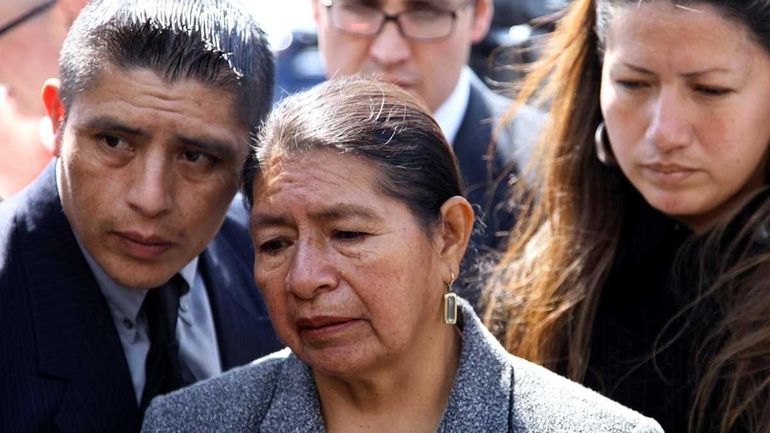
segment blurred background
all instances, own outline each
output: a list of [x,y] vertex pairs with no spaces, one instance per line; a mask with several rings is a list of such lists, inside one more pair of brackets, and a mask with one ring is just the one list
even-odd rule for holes
[[[537,37],[552,30],[552,26],[544,18],[557,12],[565,6],[568,0],[494,0],[495,12],[491,29],[487,37],[473,48],[469,66],[494,89],[506,94],[509,90],[506,85],[520,76],[520,72],[510,66],[531,62],[538,54],[531,44]],[[324,74],[318,51],[317,42],[309,0],[257,0],[252,2],[263,27],[268,34],[277,59],[275,99],[324,81]]]
[[[51,159],[53,136],[39,95],[45,79],[57,76],[58,53],[69,26],[88,0],[0,0],[0,199],[9,197],[31,182]],[[563,8],[568,0],[494,0],[495,12],[492,27],[487,37],[473,48],[469,65],[489,86],[504,94],[510,92],[510,82],[520,77],[520,71],[511,66],[533,61],[538,55],[537,49],[533,49],[533,41],[553,28],[542,18],[551,15]],[[274,100],[323,81],[324,74],[318,50],[310,0],[241,0],[252,7],[269,38],[277,60]]]

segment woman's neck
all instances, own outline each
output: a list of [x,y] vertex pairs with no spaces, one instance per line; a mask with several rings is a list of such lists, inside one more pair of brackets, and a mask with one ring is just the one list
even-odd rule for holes
[[443,327],[438,338],[427,335],[411,346],[413,350],[385,366],[346,377],[332,377],[314,373],[327,433],[404,431],[415,432],[435,432],[441,420],[449,398],[459,363],[461,340],[456,328],[442,323]]

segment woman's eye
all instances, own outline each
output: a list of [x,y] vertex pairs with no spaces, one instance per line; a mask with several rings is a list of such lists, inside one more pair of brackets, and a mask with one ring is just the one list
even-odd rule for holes
[[616,83],[620,86],[628,90],[638,90],[647,87],[647,83],[642,81],[630,80],[617,80]]
[[355,231],[344,231],[335,231],[333,235],[335,239],[340,240],[346,241],[357,240],[363,239],[367,234],[363,232]]
[[707,96],[722,96],[732,92],[732,90],[728,88],[713,86],[700,85],[695,87],[696,91]]
[[277,253],[287,246],[287,242],[281,240],[275,239],[277,240],[272,240],[264,242],[259,245],[259,251],[268,255]]

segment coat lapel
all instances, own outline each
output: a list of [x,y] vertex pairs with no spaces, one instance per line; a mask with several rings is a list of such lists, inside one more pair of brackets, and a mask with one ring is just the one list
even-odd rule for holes
[[315,382],[310,369],[292,353],[286,360],[276,385],[274,394],[269,408],[263,419],[258,431],[268,433],[325,433],[324,423],[321,413]]
[[492,136],[492,130],[494,123],[493,113],[488,109],[482,93],[478,88],[478,79],[474,76],[471,85],[468,105],[460,127],[453,143],[453,149],[457,157],[467,194],[479,196],[477,201],[484,197],[475,191],[483,192],[487,185],[491,182],[495,167]]
[[507,359],[508,355],[475,315],[467,301],[461,301],[461,309],[464,323],[462,333],[463,341],[458,370],[444,417],[438,429],[438,433],[445,433],[466,431],[483,432],[512,432],[510,424],[513,393],[513,369]]
[[201,270],[210,300],[218,341],[221,364],[224,371],[247,363],[262,356],[278,350],[283,346],[276,338],[267,310],[255,285],[252,274],[253,252],[250,240],[244,227],[232,219],[237,212],[231,211],[221,230],[201,256]]
[[80,250],[62,209],[55,182],[54,160],[30,190],[23,225],[27,233],[20,242],[24,262],[28,264],[29,271],[27,276],[33,315],[39,370],[42,375],[62,381],[63,396],[55,421],[62,432],[115,431],[137,431],[139,423],[135,397],[126,360],[106,302]]

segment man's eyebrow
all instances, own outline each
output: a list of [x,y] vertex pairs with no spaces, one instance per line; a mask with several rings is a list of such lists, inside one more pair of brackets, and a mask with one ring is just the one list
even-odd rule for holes
[[138,128],[129,127],[116,119],[108,116],[100,116],[88,119],[81,123],[74,125],[79,129],[86,129],[119,132],[129,135],[145,138],[149,136],[148,133]]
[[237,152],[238,144],[209,137],[202,136],[194,137],[177,134],[176,136],[177,140],[184,144],[184,145],[194,147],[202,150],[211,152],[216,155],[225,156],[234,156]]
[[[81,123],[76,125],[77,128],[121,133],[132,136],[142,138],[149,138],[150,134],[142,129],[128,126],[113,117],[107,116],[100,116],[85,120]],[[236,155],[238,144],[232,143],[209,137],[201,136],[196,137],[179,134],[177,134],[175,139],[183,144],[226,157]]]
[[454,9],[454,5],[451,1],[447,0],[406,0],[403,4],[409,8],[422,7],[431,7],[443,10],[450,10]]

